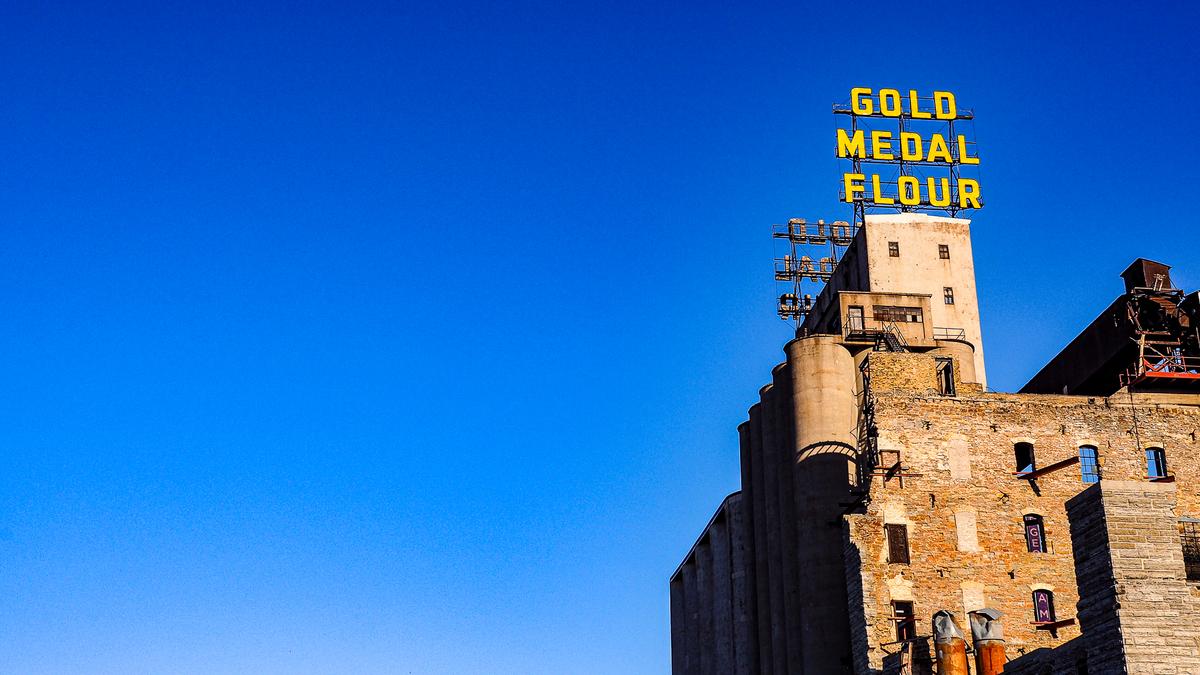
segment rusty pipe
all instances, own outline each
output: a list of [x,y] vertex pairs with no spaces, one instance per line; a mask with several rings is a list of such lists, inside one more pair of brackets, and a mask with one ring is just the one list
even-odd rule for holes
[[936,675],[969,675],[965,638],[955,619],[953,614],[945,610],[940,610],[933,615],[934,641],[937,666]]
[[976,657],[976,675],[999,675],[1003,673],[1006,661],[1005,643],[1000,622],[1001,611],[989,608],[969,612],[969,618]]

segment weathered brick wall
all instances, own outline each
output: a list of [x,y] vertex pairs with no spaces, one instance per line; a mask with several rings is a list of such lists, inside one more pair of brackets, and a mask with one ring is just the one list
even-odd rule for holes
[[[938,386],[936,367],[931,367],[932,359],[944,355],[935,351],[929,353],[881,352],[870,353],[870,374],[873,391],[906,392],[917,394],[938,395]],[[952,357],[955,363],[954,376],[956,392],[960,394],[978,394],[981,389],[977,383],[964,383],[961,376],[963,369],[957,357]]]
[[[1200,455],[1195,434],[1200,428],[1200,406],[1158,402],[1167,397],[1139,396],[1132,407],[1128,399],[982,393],[960,389],[958,397],[937,397],[932,355],[872,353],[869,362],[880,450],[898,450],[910,477],[872,480],[870,503],[859,513],[848,515],[846,559],[851,588],[862,588],[864,639],[855,638],[855,652],[864,648],[869,669],[883,669],[886,643],[895,640],[890,603],[896,599],[914,601],[919,635],[929,635],[931,614],[942,608],[962,614],[980,604],[1003,610],[1009,658],[1057,646],[1080,635],[1078,625],[1039,631],[1033,623],[1032,591],[1037,587],[1053,590],[1057,619],[1073,618],[1077,599],[1071,537],[1064,503],[1085,488],[1077,463],[1031,481],[1015,477],[1014,442],[1033,443],[1039,468],[1077,456],[1080,444],[1096,445],[1104,479],[1147,482],[1144,449],[1152,444],[1166,448],[1169,469],[1179,480],[1179,515],[1200,515]],[[910,565],[887,562],[884,523],[907,524],[911,559]],[[1022,521],[1027,512],[1043,516],[1048,552],[1027,552]],[[1200,402],[1200,397],[1175,400]]]
[[902,352],[880,352],[870,353],[868,366],[870,373],[872,390],[876,392],[902,392],[922,393],[933,395],[937,394],[937,381],[935,368],[931,367],[932,361],[927,355]]

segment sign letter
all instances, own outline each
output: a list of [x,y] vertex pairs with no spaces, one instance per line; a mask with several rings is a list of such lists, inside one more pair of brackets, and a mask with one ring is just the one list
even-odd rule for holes
[[892,89],[880,89],[879,94],[880,111],[884,116],[891,117],[900,117],[902,114],[901,96],[898,90]]
[[892,133],[889,131],[881,131],[877,130],[871,132],[872,146],[872,158],[880,160],[891,160],[895,158],[890,151],[892,148],[891,143]]
[[919,110],[919,102],[918,95],[916,90],[910,90],[909,96],[910,112],[910,116],[914,119],[931,119],[932,117],[931,113],[925,112]]
[[872,201],[877,204],[888,205],[894,204],[895,200],[890,197],[884,196],[881,184],[880,174],[873,174],[872,179],[873,197]]
[[934,91],[934,101],[935,115],[937,119],[955,119],[957,116],[956,102],[953,94],[949,92],[939,91]]
[[957,135],[958,154],[959,160],[961,164],[979,164],[979,160],[978,157],[970,157],[967,153],[967,143],[964,135]]
[[871,97],[872,90],[869,88],[860,88],[851,89],[851,110],[856,115],[871,115],[874,111],[873,99]]
[[853,137],[849,136],[846,131],[842,129],[837,129],[837,146],[838,144],[837,156],[841,158],[846,158],[853,156],[860,158],[866,158],[865,138],[863,130],[856,130]]
[[861,183],[865,178],[864,174],[847,173],[843,175],[844,183],[844,191],[843,200],[848,203],[855,202],[855,193],[860,193],[865,191],[864,187]]
[[920,205],[919,184],[918,178],[911,176],[900,176],[898,180],[899,196],[901,204],[912,206]]
[[941,134],[934,134],[931,138],[929,150],[927,158],[929,162],[940,161],[948,163],[952,161],[950,152],[945,140]]
[[919,161],[923,159],[924,151],[923,142],[919,134],[908,132],[900,132],[900,142],[901,158],[906,161]]
[[941,192],[940,197],[935,186],[935,177],[927,177],[927,188],[930,204],[936,207],[946,207],[950,205],[951,201],[949,178],[945,177],[940,178],[940,182]]
[[959,183],[960,192],[959,201],[960,208],[981,208],[978,181],[966,178],[960,178]]

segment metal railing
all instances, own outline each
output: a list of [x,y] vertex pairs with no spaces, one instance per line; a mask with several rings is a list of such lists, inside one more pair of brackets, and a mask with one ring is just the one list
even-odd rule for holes
[[1142,358],[1143,373],[1195,374],[1200,371],[1200,357],[1187,355],[1171,355],[1156,361],[1151,358]]
[[966,336],[965,329],[961,328],[945,327],[933,327],[933,338],[936,340],[953,340],[966,341]]
[[[920,326],[918,322],[900,322],[874,319],[870,320],[858,317],[847,317],[842,330],[843,337],[849,341],[864,342],[878,342],[883,340],[896,350],[908,351],[910,337],[906,336],[903,326],[908,325]],[[912,339],[923,341],[922,336],[918,335]]]
[[1175,378],[1183,378],[1200,379],[1200,357],[1190,355],[1176,354],[1165,356],[1155,354],[1143,356],[1121,376],[1121,382],[1124,387],[1134,384],[1144,377]]

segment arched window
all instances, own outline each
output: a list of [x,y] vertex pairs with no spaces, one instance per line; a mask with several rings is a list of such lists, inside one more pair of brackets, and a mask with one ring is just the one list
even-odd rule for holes
[[1047,551],[1046,547],[1043,518],[1039,515],[1035,514],[1028,514],[1024,516],[1024,529],[1028,552],[1043,553]]
[[1014,450],[1017,473],[1033,473],[1036,469],[1034,449],[1032,443],[1023,442],[1019,442],[1014,445]]
[[1164,478],[1168,475],[1166,466],[1165,449],[1158,447],[1150,447],[1145,450],[1147,466],[1147,474],[1150,479],[1155,479]]
[[1034,620],[1035,623],[1054,623],[1056,620],[1055,616],[1053,595],[1052,591],[1043,589],[1033,590],[1032,595],[1035,615]]
[[1098,463],[1098,452],[1095,446],[1087,445],[1079,446],[1079,459],[1082,481],[1089,484],[1098,482],[1101,478],[1100,467]]

